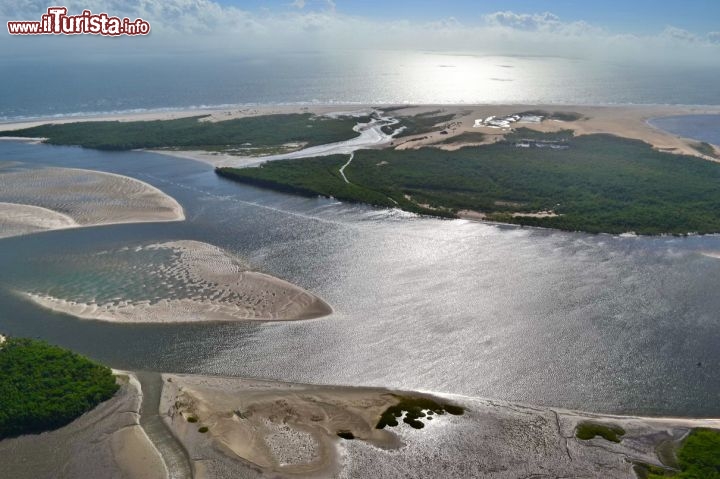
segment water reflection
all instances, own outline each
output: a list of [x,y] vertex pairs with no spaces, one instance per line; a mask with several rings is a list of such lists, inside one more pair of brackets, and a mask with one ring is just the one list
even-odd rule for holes
[[[10,333],[47,338],[122,368],[233,375],[309,382],[378,385],[441,391],[600,411],[657,414],[718,415],[720,383],[712,373],[720,366],[717,349],[720,261],[699,252],[720,252],[718,237],[646,239],[583,235],[414,217],[407,214],[347,205],[330,200],[298,198],[241,186],[219,178],[206,166],[145,153],[100,153],[80,149],[0,143],[0,157],[26,162],[100,169],[132,175],[164,190],[186,207],[186,223],[129,225],[47,233],[0,241],[0,329]],[[34,269],[32,259],[46,255],[90,254],[109,249],[180,239],[206,241],[247,259],[257,269],[288,280],[325,298],[335,309],[335,314],[325,319],[288,323],[155,326],[126,326],[79,320],[35,308],[11,292],[17,282],[44,278],[42,268]]]

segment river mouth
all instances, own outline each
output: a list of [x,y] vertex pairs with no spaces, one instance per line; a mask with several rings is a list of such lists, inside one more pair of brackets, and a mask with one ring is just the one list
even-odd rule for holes
[[[108,153],[74,148],[1,142],[0,156],[28,165],[85,168],[127,175],[148,183],[176,199],[185,208],[186,222],[117,225],[42,233],[0,240],[0,329],[3,333],[45,338],[121,369],[252,377],[309,383],[346,384],[455,393],[600,412],[689,416],[717,416],[719,386],[712,376],[720,365],[716,344],[718,300],[715,286],[720,280],[720,239],[716,236],[681,238],[625,238],[566,233],[419,217],[402,212],[344,204],[330,199],[294,197],[235,184],[217,177],[210,166],[144,152]],[[206,242],[245,259],[264,273],[279,277],[318,295],[334,307],[333,316],[292,323],[251,323],[123,325],[86,321],[40,308],[12,293],[20,283],[33,282],[47,273],[32,258],[94,254],[138,244],[151,244],[181,240]]]

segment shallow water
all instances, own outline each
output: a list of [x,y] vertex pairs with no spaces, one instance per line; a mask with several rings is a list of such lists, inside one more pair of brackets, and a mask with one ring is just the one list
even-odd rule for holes
[[651,119],[649,124],[661,129],[677,135],[717,145],[720,144],[720,115],[682,115]]
[[[417,217],[404,213],[343,204],[332,200],[299,198],[244,186],[219,178],[207,165],[141,152],[107,153],[73,148],[0,142],[0,159],[30,164],[87,168],[126,174],[155,185],[178,200],[186,210],[186,223],[121,225],[44,233],[0,240],[0,331],[45,339],[75,349],[117,368],[246,376],[304,382],[386,386],[454,393],[603,412],[706,416],[720,416],[718,367],[720,260],[703,253],[720,253],[720,237],[662,238],[625,238],[566,233]],[[102,256],[93,253],[181,239],[203,241],[222,247],[248,261],[256,269],[293,282],[327,300],[336,310],[331,317],[302,322],[169,325],[121,325],[82,320],[38,308],[11,292],[20,285],[43,284],[49,275],[40,259],[51,258],[64,268],[50,273],[74,288],[85,283],[71,279],[96,259],[95,269],[103,266]],[[79,254],[87,255],[83,262],[65,261]]]

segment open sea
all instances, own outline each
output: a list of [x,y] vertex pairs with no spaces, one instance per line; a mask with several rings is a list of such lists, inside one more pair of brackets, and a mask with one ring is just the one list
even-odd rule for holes
[[145,55],[66,57],[3,57],[0,72],[0,121],[32,117],[253,104],[355,103],[368,104],[422,103],[427,104],[495,103],[500,104],[663,104],[720,105],[720,90],[716,87],[720,69],[717,62],[681,68],[668,65],[614,63],[555,57],[501,56],[395,51],[348,51],[333,53],[306,52],[269,54],[265,56],[170,55],[161,57]]

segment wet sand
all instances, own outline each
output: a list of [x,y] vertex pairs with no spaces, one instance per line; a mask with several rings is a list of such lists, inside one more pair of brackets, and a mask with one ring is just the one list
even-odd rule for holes
[[164,479],[169,476],[162,458],[139,424],[140,409],[142,394],[138,381],[132,373],[116,372],[121,388],[114,397],[62,428],[36,435],[28,435],[0,441],[1,477],[24,479],[65,478],[70,479],[99,477],[111,479]]
[[[467,409],[462,416],[434,416],[422,430],[415,430],[401,422],[399,427],[381,430],[374,428],[382,411],[397,401],[395,394],[428,396],[420,393],[399,393],[388,389],[315,386],[257,380],[165,374],[160,411],[178,439],[187,448],[197,478],[270,476],[275,477],[393,477],[414,471],[418,477],[472,477],[493,478],[544,477],[573,477],[634,478],[633,462],[662,465],[657,449],[678,443],[694,427],[720,427],[720,420],[706,420],[605,416],[454,396],[438,400],[462,405]],[[577,439],[574,434],[577,424],[588,421],[621,426],[627,431],[618,444],[597,437],[588,441]],[[429,455],[434,459],[421,468],[413,464],[419,457]],[[356,437],[352,441],[339,439],[337,431],[351,431]],[[427,433],[433,450],[417,449]]]
[[77,222],[68,216],[46,208],[21,204],[5,203],[0,203],[0,238],[10,237],[15,236],[43,231],[71,228],[80,226]]
[[[275,277],[249,270],[249,266],[240,259],[212,245],[194,241],[177,241],[102,253],[104,264],[109,265],[103,276],[86,279],[86,275],[81,275],[76,285],[68,280],[65,286],[80,293],[90,287],[82,281],[93,281],[97,297],[86,297],[79,293],[74,296],[58,297],[41,290],[19,292],[24,296],[42,307],[81,318],[126,323],[167,323],[225,321],[282,321],[312,319],[332,314],[332,308],[320,298],[292,284]],[[109,284],[106,290],[98,290],[98,284]],[[82,263],[83,257],[72,259],[75,264]]]
[[144,182],[120,175],[70,168],[41,168],[0,173],[0,237],[4,237],[49,230],[126,223],[180,221],[185,219],[183,209],[175,200],[158,189]]
[[[375,425],[381,413],[399,401],[389,390],[364,388],[323,387],[255,380],[165,374],[160,413],[188,451],[198,478],[226,477],[243,471],[254,470],[292,475],[329,477],[337,473],[340,467],[340,460],[337,453],[338,431],[351,431],[357,438],[379,448],[396,449],[403,444],[391,431],[375,429]],[[199,432],[199,427],[209,427],[206,433]]]

